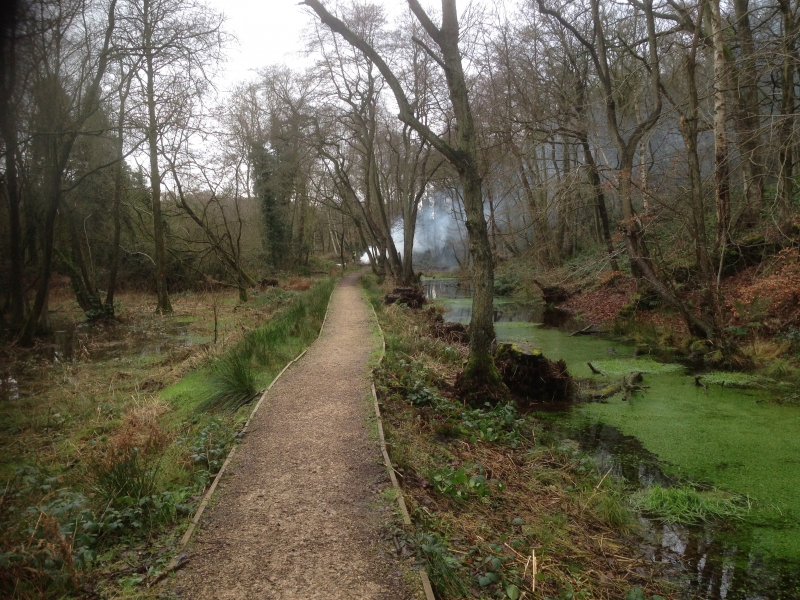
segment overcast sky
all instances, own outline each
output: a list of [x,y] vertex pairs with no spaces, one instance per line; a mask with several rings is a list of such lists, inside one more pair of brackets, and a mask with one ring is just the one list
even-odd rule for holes
[[[300,67],[304,65],[303,51],[303,32],[312,22],[313,14],[309,8],[297,5],[299,0],[205,0],[208,5],[227,16],[225,29],[239,39],[228,51],[229,60],[223,69],[218,85],[219,90],[223,93],[239,82],[253,77],[255,69],[278,63]],[[408,8],[405,0],[378,0],[383,4],[390,19]],[[334,0],[325,0],[324,4],[331,9],[335,4]],[[468,4],[467,0],[461,0],[458,9],[463,10]],[[439,3],[428,0],[424,5]]]
[[298,5],[296,0],[206,0],[207,4],[227,17],[225,27],[228,32],[236,36],[238,40],[228,51],[229,60],[223,69],[218,86],[222,93],[238,82],[253,77],[253,70],[269,65],[282,62],[301,65],[304,61],[300,55],[302,48],[302,31],[311,21],[307,8]]

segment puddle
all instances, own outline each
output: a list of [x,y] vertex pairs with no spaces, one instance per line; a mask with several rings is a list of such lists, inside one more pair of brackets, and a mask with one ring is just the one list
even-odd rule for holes
[[3,374],[0,380],[0,402],[17,400],[21,396],[17,379],[13,375]]
[[125,358],[153,356],[158,356],[176,348],[188,348],[201,342],[190,330],[191,321],[187,319],[160,319],[149,324],[132,326],[115,323],[81,324],[72,329],[56,331],[37,348],[38,355],[53,363],[69,363],[85,360],[101,361]]

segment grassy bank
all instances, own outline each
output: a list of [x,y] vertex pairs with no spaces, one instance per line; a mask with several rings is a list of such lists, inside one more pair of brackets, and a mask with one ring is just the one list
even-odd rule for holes
[[[24,598],[73,597],[135,597],[142,594],[142,585],[169,561],[175,541],[180,538],[207,485],[221,465],[258,392],[293,358],[317,336],[334,283],[331,278],[315,281],[298,281],[254,296],[246,305],[237,303],[234,292],[176,299],[176,317],[166,318],[129,312],[121,325],[124,339],[131,335],[138,344],[124,343],[114,352],[107,351],[111,334],[104,330],[86,329],[73,359],[67,360],[4,349],[20,386],[18,394],[2,403],[2,498],[0,502],[0,596]],[[147,342],[159,331],[170,329],[181,323],[181,334],[156,347]]]
[[383,290],[369,277],[363,281],[386,335],[387,356],[376,376],[391,457],[413,515],[414,530],[397,534],[405,548],[425,564],[440,598],[521,598],[523,593],[544,598],[623,598],[632,590],[643,589],[642,598],[664,591],[652,564],[640,558],[636,542],[628,535],[635,529],[635,518],[625,502],[621,482],[596,470],[593,461],[573,446],[550,438],[531,416],[520,414],[512,403],[473,409],[452,398],[452,383],[466,356],[467,348],[432,337],[429,315],[393,305],[386,308],[381,302]]

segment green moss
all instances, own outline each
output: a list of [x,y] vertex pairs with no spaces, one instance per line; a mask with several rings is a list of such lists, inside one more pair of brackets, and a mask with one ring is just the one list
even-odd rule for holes
[[593,366],[604,374],[610,377],[621,377],[637,371],[646,374],[676,373],[685,370],[682,365],[671,363],[659,363],[647,357],[640,358],[602,360],[594,361]]
[[715,386],[705,390],[694,385],[693,379],[676,373],[648,376],[649,391],[637,399],[625,402],[618,398],[611,398],[607,404],[590,404],[582,406],[578,412],[588,415],[592,420],[610,424],[637,438],[668,465],[667,469],[676,476],[706,483],[754,499],[753,509],[745,520],[746,526],[740,528],[754,551],[800,561],[800,458],[800,411],[796,407],[780,406],[766,402],[758,403],[752,392]]
[[763,388],[768,384],[775,382],[768,378],[752,374],[737,372],[733,372],[715,371],[702,376],[703,383],[719,385],[724,387],[743,388],[755,389]]

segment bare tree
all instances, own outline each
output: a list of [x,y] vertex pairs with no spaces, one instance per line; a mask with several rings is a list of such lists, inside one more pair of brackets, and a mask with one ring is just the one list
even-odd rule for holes
[[141,68],[135,72],[140,100],[146,111],[143,117],[143,128],[146,133],[150,180],[157,295],[157,312],[168,313],[172,311],[167,286],[165,234],[161,203],[162,183],[162,167],[159,162],[159,147],[161,139],[168,129],[181,121],[182,112],[190,105],[197,102],[210,84],[210,73],[218,61],[225,39],[222,29],[222,17],[195,0],[141,0],[143,2],[127,1],[123,19],[121,46],[141,61]]
[[[43,6],[41,12],[45,17],[38,30],[34,50],[37,54],[39,69],[35,85],[35,94],[38,144],[44,163],[43,175],[45,202],[45,217],[42,243],[43,247],[41,265],[35,299],[19,337],[20,345],[31,345],[41,316],[46,314],[54,252],[54,239],[56,220],[61,203],[64,177],[74,145],[87,121],[99,108],[100,85],[108,65],[112,36],[115,26],[116,0],[111,0],[107,10],[101,45],[98,50],[94,38],[97,32],[85,29],[79,43],[83,48],[87,63],[92,65],[91,70],[80,67],[70,71],[70,62],[63,53],[68,51],[63,44],[66,31],[86,7],[81,4],[75,5]],[[82,75],[68,94],[66,86],[68,80],[77,74]]]
[[[590,53],[601,88],[605,106],[606,124],[618,153],[618,190],[622,211],[622,219],[618,225],[624,236],[628,255],[634,275],[645,280],[662,299],[680,312],[692,332],[713,339],[721,334],[713,324],[694,313],[669,287],[657,272],[649,254],[642,221],[633,206],[633,164],[638,146],[647,132],[653,128],[660,118],[663,105],[662,92],[661,69],[655,20],[652,1],[647,0],[635,6],[642,9],[646,26],[646,56],[633,55],[644,64],[651,88],[651,107],[644,119],[640,119],[627,135],[617,107],[618,89],[609,55],[610,49],[609,35],[606,30],[607,23],[600,0],[589,0],[589,12],[591,16],[591,34],[588,38],[563,11],[546,6],[545,0],[536,0],[541,12],[554,18],[576,38]],[[630,42],[622,42],[622,48],[628,52],[635,52]]]
[[494,363],[491,349],[494,338],[493,315],[494,267],[484,211],[482,180],[478,163],[477,138],[459,46],[459,26],[455,0],[442,0],[442,25],[437,27],[417,0],[408,0],[409,7],[437,48],[438,53],[420,38],[415,40],[440,66],[445,73],[455,122],[452,142],[437,134],[417,118],[402,86],[395,74],[374,48],[351,30],[345,23],[333,15],[317,0],[305,0],[304,4],[310,7],[328,27],[366,55],[377,67],[391,89],[399,107],[399,118],[422,136],[447,159],[458,173],[463,191],[470,250],[473,261],[473,308],[470,326],[470,357],[462,375],[462,383],[466,389],[479,389],[484,386],[495,387],[502,384]]

